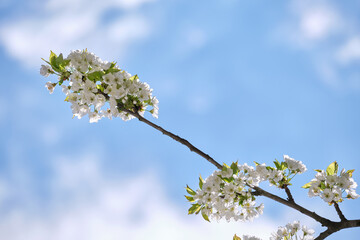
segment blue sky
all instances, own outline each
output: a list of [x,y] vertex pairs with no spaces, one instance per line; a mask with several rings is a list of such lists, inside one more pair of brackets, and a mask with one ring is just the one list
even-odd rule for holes
[[[136,239],[179,239],[230,239],[235,234],[256,234],[265,238],[279,226],[298,219],[319,231],[320,227],[312,220],[282,206],[262,198],[257,201],[265,203],[264,215],[252,223],[208,223],[196,216],[187,216],[188,203],[184,199],[184,185],[196,186],[198,175],[207,176],[216,168],[184,147],[136,120],[124,122],[119,119],[103,120],[95,124],[88,123],[88,119],[72,119],[71,110],[59,88],[50,96],[44,86],[47,80],[38,74],[42,57],[47,58],[50,50],[67,54],[72,50],[86,48],[106,60],[115,60],[124,69],[150,84],[160,102],[159,119],[154,122],[185,138],[220,162],[263,162],[268,164],[286,154],[305,163],[310,171],[296,178],[292,190],[297,201],[322,215],[337,220],[336,212],[319,199],[310,199],[300,187],[314,177],[313,169],[324,168],[333,161],[338,161],[341,168],[356,169],[354,179],[359,183],[360,161],[360,3],[356,1],[272,1],[205,1],[121,0],[86,1],[82,0],[51,1],[19,1],[1,0],[0,5],[0,63],[2,91],[0,95],[0,213],[0,233],[4,239]],[[350,219],[360,218],[359,200],[342,202],[343,213]],[[355,239],[360,229],[338,232],[327,239]],[[272,189],[274,193],[285,196],[280,190]]]

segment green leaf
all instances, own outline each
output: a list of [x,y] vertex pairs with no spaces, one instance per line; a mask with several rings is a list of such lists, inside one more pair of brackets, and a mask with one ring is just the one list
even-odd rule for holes
[[105,69],[105,74],[118,72],[122,70],[115,68],[116,64],[116,62],[112,62],[110,66],[106,71]]
[[202,216],[206,221],[210,222],[209,218],[208,217],[206,213],[205,215],[204,207],[201,211]]
[[55,62],[57,57],[57,56],[54,52],[50,51],[50,54],[49,61],[52,66]]
[[269,170],[275,170],[275,168],[268,166],[266,166],[266,169]]
[[338,165],[336,161],[335,161],[329,165],[326,170],[327,175],[332,175],[337,174],[338,169]]
[[97,86],[96,84],[97,89],[98,89],[103,92],[104,92],[104,86],[98,84]]
[[281,166],[280,162],[276,159],[275,159],[274,163],[277,169],[277,170],[281,170]]
[[228,183],[232,182],[234,179],[235,178],[230,177],[232,178],[226,178],[219,176],[222,180]]
[[194,195],[197,193],[193,190],[187,185],[186,190],[189,194],[194,196]]
[[192,214],[197,212],[198,214],[199,210],[200,212],[201,206],[200,204],[192,204],[192,205],[188,210],[188,214]]
[[140,78],[138,76],[137,74],[129,78],[129,80],[133,81]]
[[233,240],[240,240],[242,239],[235,234],[233,238]]
[[62,52],[58,57],[54,52],[51,51],[48,64],[49,63],[55,71],[60,72],[64,72],[66,65],[67,67],[70,63],[70,60],[64,60]]
[[[258,162],[254,161],[255,165],[256,166],[260,165]],[[235,234],[235,236],[236,236],[236,235]]]
[[110,68],[104,72],[107,74],[108,73],[115,73],[120,71],[122,70],[114,68]]
[[189,202],[194,202],[195,201],[193,197],[184,195]]
[[349,170],[345,173],[348,173],[351,178],[352,176],[352,175],[355,170],[356,169],[351,169],[353,170]]
[[302,188],[307,189],[311,187],[312,183],[313,182],[310,182],[302,186]]
[[199,179],[199,186],[201,190],[202,188],[202,187],[204,183],[205,182],[201,176],[200,174]]
[[223,163],[223,170],[225,166],[225,170],[231,167],[229,166],[225,163]]
[[99,81],[101,81],[103,76],[105,75],[105,72],[103,71],[97,71],[93,72],[89,74],[87,74],[88,79],[94,82]]
[[287,163],[285,162],[281,162],[280,168],[282,168],[279,170],[283,170],[287,169]]
[[238,165],[237,163],[233,162],[230,167],[231,167],[232,171],[233,169],[233,174],[237,174],[239,172]]
[[64,68],[69,65],[71,60],[69,59],[65,60],[64,60],[60,63],[60,67]]
[[314,169],[314,171],[321,173],[323,171],[320,169]]

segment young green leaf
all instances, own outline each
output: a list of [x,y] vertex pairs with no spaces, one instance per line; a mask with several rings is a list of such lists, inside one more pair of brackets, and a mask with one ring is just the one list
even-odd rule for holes
[[205,182],[201,176],[200,174],[199,179],[199,186],[201,190],[202,188],[202,187],[204,183]]
[[287,168],[287,163],[285,162],[281,162],[280,168],[282,168],[279,170],[286,170]]
[[233,169],[233,174],[237,174],[239,172],[238,165],[237,163],[233,162],[230,167],[231,167],[232,171]]
[[349,170],[345,173],[348,173],[351,178],[352,176],[352,175],[355,170],[356,169],[351,169],[353,170]]
[[281,170],[281,166],[280,162],[276,159],[275,159],[274,163],[277,169],[277,170]]
[[337,174],[338,169],[338,165],[336,161],[335,161],[329,165],[326,170],[327,175],[332,175]]
[[188,214],[192,214],[197,212],[200,211],[201,207],[201,205],[199,204],[192,204],[192,205],[188,210]]
[[99,81],[100,81],[105,74],[105,72],[103,71],[97,71],[90,73],[87,75],[88,79],[94,82]]
[[235,234],[233,238],[233,240],[240,240],[242,239]]
[[231,167],[229,166],[225,163],[223,163],[223,166],[222,171],[225,171],[229,168]]
[[50,51],[50,54],[49,61],[52,66],[55,62],[57,57],[57,56],[54,52]]
[[204,210],[204,207],[201,211],[202,216],[206,221],[210,222],[210,221],[207,215]]
[[186,190],[189,194],[194,196],[194,195],[197,193],[193,190],[187,185]]
[[311,187],[312,183],[313,182],[310,182],[302,186],[302,188],[307,189]]
[[194,202],[194,198],[193,197],[184,195],[189,202]]
[[133,76],[128,79],[132,81],[139,79],[138,75],[133,75]]

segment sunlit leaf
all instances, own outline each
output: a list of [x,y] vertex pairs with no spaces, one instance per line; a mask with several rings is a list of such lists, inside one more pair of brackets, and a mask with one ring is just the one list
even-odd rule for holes
[[337,174],[338,169],[338,165],[336,161],[335,161],[329,165],[326,170],[327,175],[332,175]]
[[311,187],[312,183],[313,182],[310,182],[302,186],[302,188],[307,189]]

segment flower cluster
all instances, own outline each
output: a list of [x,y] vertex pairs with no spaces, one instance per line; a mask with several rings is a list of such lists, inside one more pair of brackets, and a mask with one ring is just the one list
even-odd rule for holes
[[[271,235],[270,240],[312,240],[314,239],[313,235],[315,231],[312,229],[308,229],[306,225],[301,226],[299,222],[300,221],[295,221],[292,223],[288,223],[287,225],[283,227],[279,227],[278,230]],[[234,235],[233,240],[261,240],[261,239],[254,236],[243,235],[243,238],[241,238],[236,235]]]
[[135,117],[130,112],[136,112],[143,115],[148,105],[153,108],[149,111],[156,119],[158,115],[158,100],[152,96],[152,90],[147,83],[140,82],[137,75],[132,76],[124,70],[122,70],[113,62],[102,61],[100,58],[86,50],[77,50],[72,52],[64,59],[62,53],[58,56],[52,52],[48,61],[45,61],[50,65],[41,65],[40,74],[47,77],[51,74],[55,74],[59,76],[58,83],[47,82],[45,87],[52,93],[57,85],[61,85],[63,91],[66,95],[65,101],[70,102],[73,115],[79,118],[79,119],[88,114],[90,122],[95,122],[104,117],[110,118],[115,117],[119,117],[126,121]]
[[243,236],[242,238],[241,238],[236,235],[234,235],[233,240],[261,240],[261,239],[254,236],[244,235]]
[[[352,177],[354,170],[350,170],[346,171],[343,168],[339,175],[337,175],[338,171],[338,166],[337,162],[332,162],[325,171],[323,170],[314,170],[318,172],[313,180],[303,186],[303,188],[309,189],[308,195],[311,197],[319,196],[326,202],[330,204],[337,202],[342,202],[346,198],[351,199],[355,199],[360,196],[355,191],[357,184]],[[342,195],[346,192],[345,196]]]
[[290,180],[297,174],[304,173],[307,169],[305,165],[301,162],[289,157],[287,154],[283,156],[284,161],[280,162],[277,160],[274,161],[275,167],[266,166],[265,164],[260,164],[255,162],[257,171],[260,175],[262,181],[269,181],[270,184],[278,187],[283,188],[289,185],[291,185]]
[[237,163],[233,163],[229,166],[225,164],[221,171],[216,171],[204,180],[200,176],[199,181],[199,189],[195,191],[188,187],[186,189],[190,196],[185,196],[187,200],[193,203],[189,210],[189,214],[197,214],[201,212],[204,219],[209,221],[209,217],[217,220],[224,218],[228,221],[232,220],[239,221],[246,221],[251,220],[263,213],[264,204],[256,205],[255,198],[253,191],[253,187],[258,186],[261,181],[269,180],[271,184],[281,187],[290,185],[291,176],[297,173],[301,173],[307,169],[302,163],[290,158],[286,154],[284,157],[285,161],[280,163],[276,159],[275,163],[276,168],[256,163],[256,168],[245,164],[241,165]]
[[[286,226],[278,228],[277,232],[273,233],[271,237],[270,236],[270,240],[290,240],[294,239],[299,240],[312,240],[314,239],[313,235],[315,231],[312,229],[308,229],[306,225],[301,226],[299,222],[300,221],[295,221],[292,223],[288,223]],[[300,231],[301,228],[301,233]]]
[[197,213],[201,212],[204,219],[209,221],[209,216],[213,219],[219,220],[219,219],[224,218],[229,222],[232,218],[236,221],[244,221],[251,220],[263,213],[263,204],[256,206],[255,197],[252,195],[250,186],[258,186],[260,178],[258,174],[254,168],[247,165],[248,164],[240,165],[234,163],[230,167],[224,164],[222,171],[216,171],[204,180],[200,176],[199,181],[199,189],[195,192],[189,187],[186,188],[187,192],[192,196],[185,196],[191,202],[195,202],[189,210],[189,214]]

